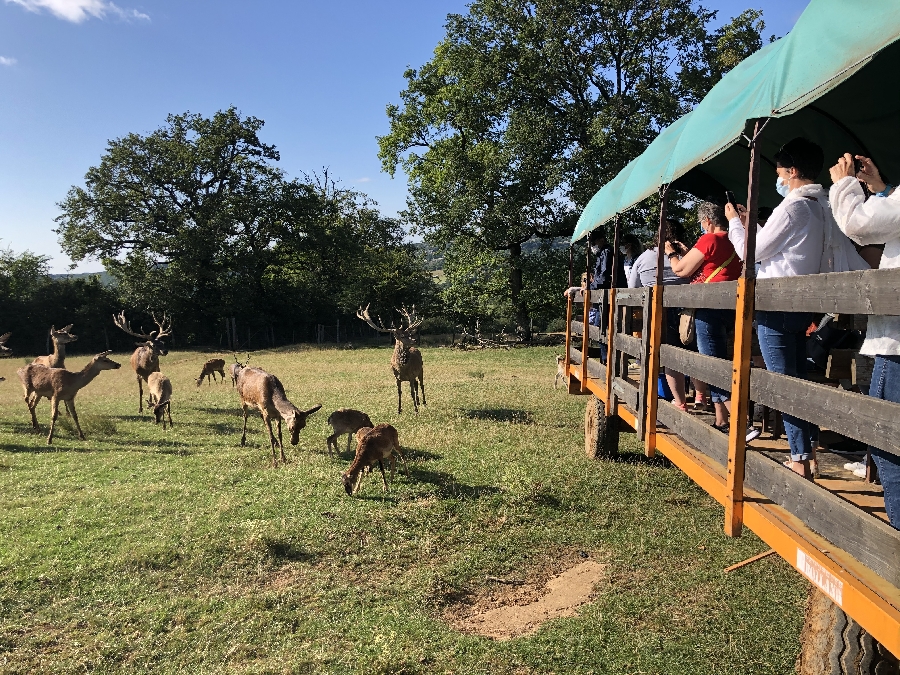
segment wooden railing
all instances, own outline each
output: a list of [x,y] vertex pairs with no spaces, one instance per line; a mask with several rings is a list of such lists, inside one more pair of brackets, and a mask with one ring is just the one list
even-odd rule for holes
[[[660,344],[660,330],[651,330],[663,318],[661,309],[654,312],[654,294],[662,293],[661,307],[735,309],[739,282],[715,283],[591,292],[591,302],[598,302],[602,292],[614,297],[613,320],[605,335],[592,325],[588,337],[611,345],[606,365],[613,370],[608,385],[598,388],[607,371],[590,353],[585,361],[578,344],[584,344],[583,322],[572,321],[574,304],[584,303],[583,293],[576,294],[569,302],[569,333],[582,339],[571,343],[568,358],[586,371],[594,382],[569,382],[572,393],[594,393],[612,404],[606,408],[615,416],[622,405],[642,440],[659,431],[674,435],[691,450],[703,455],[724,472],[729,465],[729,438],[700,419],[657,398],[657,373],[648,372],[650,350],[657,349],[661,365],[727,391],[731,390],[736,366],[730,359],[713,358],[675,346]],[[742,499],[745,488],[778,505],[832,545],[844,551],[892,586],[895,595],[900,587],[900,531],[820,485],[802,478],[765,454],[750,452],[736,455],[743,461],[743,483],[725,488],[742,493],[727,495],[724,501]],[[749,400],[808,421],[887,452],[900,455],[900,405],[832,387],[755,368],[750,371]],[[872,315],[900,315],[900,269],[895,269],[758,280],[753,298],[757,310]],[[628,363],[635,358],[641,363],[636,373],[628,371]],[[741,313],[737,312],[735,333],[743,329]],[[633,315],[639,307],[643,314],[639,325]],[[732,424],[745,425],[736,418]]]

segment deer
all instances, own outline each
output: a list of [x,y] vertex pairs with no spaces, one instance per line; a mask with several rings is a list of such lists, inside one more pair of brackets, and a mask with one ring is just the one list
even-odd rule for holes
[[32,424],[35,429],[39,428],[35,412],[35,408],[40,399],[45,397],[51,400],[51,422],[47,441],[48,445],[52,443],[58,412],[59,402],[63,401],[76,426],[80,439],[85,440],[84,434],[80,426],[74,404],[76,394],[104,370],[112,370],[120,368],[121,364],[108,358],[112,351],[105,351],[93,357],[89,363],[79,372],[71,372],[62,368],[51,368],[38,364],[31,364],[17,370],[17,374],[23,386],[25,393],[24,397],[32,418]]
[[[197,387],[201,386],[204,376],[207,380],[209,386],[211,376],[212,380],[218,382],[216,379],[216,373],[221,374],[221,380],[224,384],[225,374],[224,370],[225,366],[225,360],[216,358],[206,361],[198,378],[195,380]],[[232,378],[234,381],[234,377],[232,373]]]
[[333,412],[329,417],[327,423],[333,428],[333,434],[327,438],[327,445],[330,458],[332,455],[332,445],[334,448],[334,452],[339,454],[339,451],[337,439],[343,434],[347,433],[347,452],[350,452],[350,445],[354,434],[359,430],[363,428],[371,428],[374,426],[367,414],[357,410],[342,408]]
[[232,356],[234,356],[235,363],[230,365],[229,369],[231,377],[233,388],[236,384],[239,371],[248,365],[251,357],[251,355],[248,351],[247,360],[243,363],[237,360],[236,354]]
[[114,324],[124,332],[142,340],[135,343],[138,347],[131,356],[130,363],[136,375],[139,391],[139,413],[143,413],[143,392],[142,381],[146,382],[150,374],[159,371],[159,357],[168,355],[168,350],[162,339],[168,337],[172,334],[171,320],[165,314],[161,323],[153,313],[153,319],[159,329],[148,333],[137,333],[131,329],[130,322],[126,321],[124,310],[118,315],[113,316]]
[[241,446],[246,446],[246,435],[248,408],[254,407],[259,409],[268,432],[272,451],[272,462],[273,468],[277,466],[276,455],[276,439],[273,432],[271,422],[273,417],[277,422],[278,437],[277,441],[283,465],[286,461],[282,437],[282,419],[287,423],[291,445],[297,445],[300,431],[306,426],[306,418],[323,407],[319,404],[307,410],[301,410],[288,400],[281,382],[274,376],[259,368],[242,367],[238,372],[236,388],[241,400],[243,415],[243,426]]
[[356,316],[377,331],[391,334],[395,340],[395,346],[391,359],[391,368],[396,380],[398,399],[398,414],[402,412],[402,382],[409,382],[415,412],[418,413],[418,390],[421,385],[422,399],[422,406],[426,405],[423,376],[423,361],[421,351],[414,346],[417,341],[416,330],[424,320],[416,317],[414,305],[409,313],[404,306],[400,311],[406,319],[408,326],[396,328],[386,328],[380,318],[377,324],[370,318],[368,305],[364,310],[361,306]]
[[75,341],[79,338],[70,332],[73,328],[73,324],[71,324],[57,331],[53,325],[50,330],[50,336],[53,343],[53,353],[48,356],[39,356],[31,363],[45,366],[51,368],[64,368],[64,364],[66,352],[65,345]]
[[147,401],[148,407],[152,407],[154,414],[156,423],[159,424],[161,420],[163,425],[163,430],[167,429],[165,415],[168,415],[169,426],[173,426],[170,410],[170,406],[172,393],[172,385],[168,377],[158,371],[149,375],[148,380],[149,397]]
[[408,465],[401,451],[396,428],[388,424],[380,424],[370,429],[363,428],[357,431],[358,444],[354,460],[345,472],[340,475],[346,493],[351,496],[357,491],[361,482],[363,471],[377,462],[381,471],[383,482],[383,493],[388,490],[383,461],[389,459],[391,472],[391,484],[394,479],[396,455],[402,460],[407,477],[409,476]]
[[0,356],[10,356],[11,352],[10,348],[6,346],[6,342],[8,341],[11,336],[11,332],[8,332],[0,336]]

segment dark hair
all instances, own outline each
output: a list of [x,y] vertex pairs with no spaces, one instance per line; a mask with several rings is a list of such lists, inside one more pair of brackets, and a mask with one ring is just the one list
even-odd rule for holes
[[757,221],[761,223],[765,222],[770,218],[774,208],[768,207],[758,207],[757,212]]
[[668,241],[683,241],[684,237],[684,230],[682,224],[677,220],[673,218],[667,218],[666,220],[668,227],[668,234],[669,232]]
[[607,241],[607,237],[604,228],[601,227],[594,230],[590,233],[589,238],[589,245],[595,244],[601,241]]
[[802,137],[797,137],[782,146],[780,150],[775,154],[774,158],[777,166],[785,169],[796,168],[803,179],[810,180],[816,180],[824,165],[824,153],[820,146]]

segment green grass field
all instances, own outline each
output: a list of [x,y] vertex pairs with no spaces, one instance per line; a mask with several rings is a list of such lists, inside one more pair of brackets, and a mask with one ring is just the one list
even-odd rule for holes
[[[721,507],[665,460],[644,460],[632,436],[623,435],[623,461],[597,462],[584,457],[582,432],[584,399],[553,390],[554,349],[537,349],[467,353],[434,348],[424,350],[428,406],[415,416],[405,391],[404,412],[398,416],[387,347],[347,351],[287,351],[254,353],[252,362],[280,376],[292,401],[302,409],[321,402],[296,447],[286,446],[289,465],[274,469],[260,416],[250,419],[247,447],[240,447],[241,409],[230,383],[197,389],[193,382],[207,354],[180,352],[162,358],[162,369],[172,379],[174,430],[164,431],[138,412],[135,380],[126,355],[114,356],[124,367],[102,374],[75,399],[87,441],[79,441],[63,412],[53,447],[45,444],[50,409],[46,400],[37,408],[42,431],[32,431],[15,372],[23,358],[0,361],[0,515],[0,673],[438,673],[781,674],[793,672],[807,584],[776,556],[725,575],[723,568],[767,549],[751,532],[736,541],[723,536]],[[536,633],[504,642],[458,632],[446,620],[497,589],[490,577],[543,580],[586,557],[605,563],[607,576],[577,616],[548,622]],[[344,405],[396,426],[413,475],[399,475],[386,496],[377,472],[366,477],[354,499],[344,493],[339,477],[351,457],[329,459],[325,446],[328,413]],[[71,357],[67,367],[80,368],[87,358]]]

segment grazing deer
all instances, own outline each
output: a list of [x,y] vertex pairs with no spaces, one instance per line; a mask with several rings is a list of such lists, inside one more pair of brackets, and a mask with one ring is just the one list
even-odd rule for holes
[[154,321],[157,325],[158,329],[147,334],[134,332],[130,326],[130,322],[126,321],[124,310],[119,316],[113,315],[114,324],[128,334],[138,338],[143,341],[135,343],[138,347],[131,356],[130,363],[136,375],[139,388],[139,412],[143,413],[143,393],[142,380],[146,382],[150,374],[159,371],[159,356],[166,356],[168,351],[162,340],[172,334],[171,320],[164,316],[162,323],[153,315]]
[[332,445],[334,448],[334,452],[339,453],[337,439],[344,434],[348,434],[347,441],[347,452],[349,452],[352,437],[359,430],[366,427],[370,428],[374,426],[367,414],[357,410],[341,408],[330,415],[327,422],[333,428],[333,434],[327,438],[327,443],[329,456],[332,457]]
[[86,440],[80,426],[74,404],[76,394],[94,379],[101,371],[121,368],[120,364],[108,358],[111,351],[105,351],[93,357],[89,363],[79,372],[71,372],[61,368],[51,368],[38,364],[31,364],[17,370],[17,374],[25,391],[25,400],[31,414],[33,427],[39,429],[34,409],[41,398],[45,397],[51,400],[51,422],[47,443],[51,445],[58,412],[59,401],[63,401],[75,424],[81,440]]
[[218,373],[221,375],[221,381],[224,382],[225,377],[224,366],[225,368],[225,363],[224,359],[210,359],[205,363],[199,376],[196,380],[197,387],[200,387],[205,376],[209,385],[211,376],[212,380],[217,382],[215,374]]
[[387,491],[388,487],[383,464],[383,460],[390,459],[391,483],[394,479],[396,455],[402,460],[407,478],[409,475],[408,466],[400,448],[397,429],[388,424],[380,424],[371,429],[362,428],[357,433],[358,444],[355,457],[349,468],[341,476],[345,490],[350,497],[358,490],[363,471],[377,462],[383,478],[383,491]]
[[64,368],[65,354],[66,350],[65,345],[78,339],[77,337],[70,332],[73,327],[73,323],[57,331],[54,326],[51,327],[50,336],[53,343],[53,353],[48,356],[39,356],[31,363],[45,366],[51,368]]
[[377,325],[369,315],[369,305],[363,311],[361,307],[357,313],[357,317],[364,321],[371,327],[380,332],[390,333],[395,338],[395,347],[391,359],[391,368],[396,379],[398,396],[398,413],[402,413],[402,394],[401,383],[406,381],[410,382],[410,390],[416,414],[418,410],[418,390],[421,385],[422,399],[422,406],[426,405],[423,377],[423,361],[421,351],[413,345],[417,342],[416,330],[424,320],[416,317],[414,305],[410,314],[405,307],[399,311],[406,317],[407,327],[391,328],[385,328],[380,318]]
[[155,372],[150,374],[148,381],[149,396],[147,401],[148,407],[152,407],[155,416],[155,420],[158,425],[162,420],[163,429],[166,430],[166,423],[165,416],[167,413],[169,425],[173,426],[170,410],[170,406],[172,393],[172,386],[169,378],[160,372]]
[[272,428],[271,419],[276,418],[278,434],[277,444],[280,449],[282,462],[286,464],[282,436],[282,419],[288,424],[291,445],[298,445],[299,433],[306,425],[306,418],[320,409],[321,404],[304,411],[299,409],[287,399],[283,386],[278,378],[259,368],[244,367],[237,373],[237,390],[241,400],[243,415],[243,428],[241,442],[242,447],[246,444],[246,434],[248,407],[259,408],[269,435],[273,458],[273,467],[277,466],[275,449],[276,441]]

